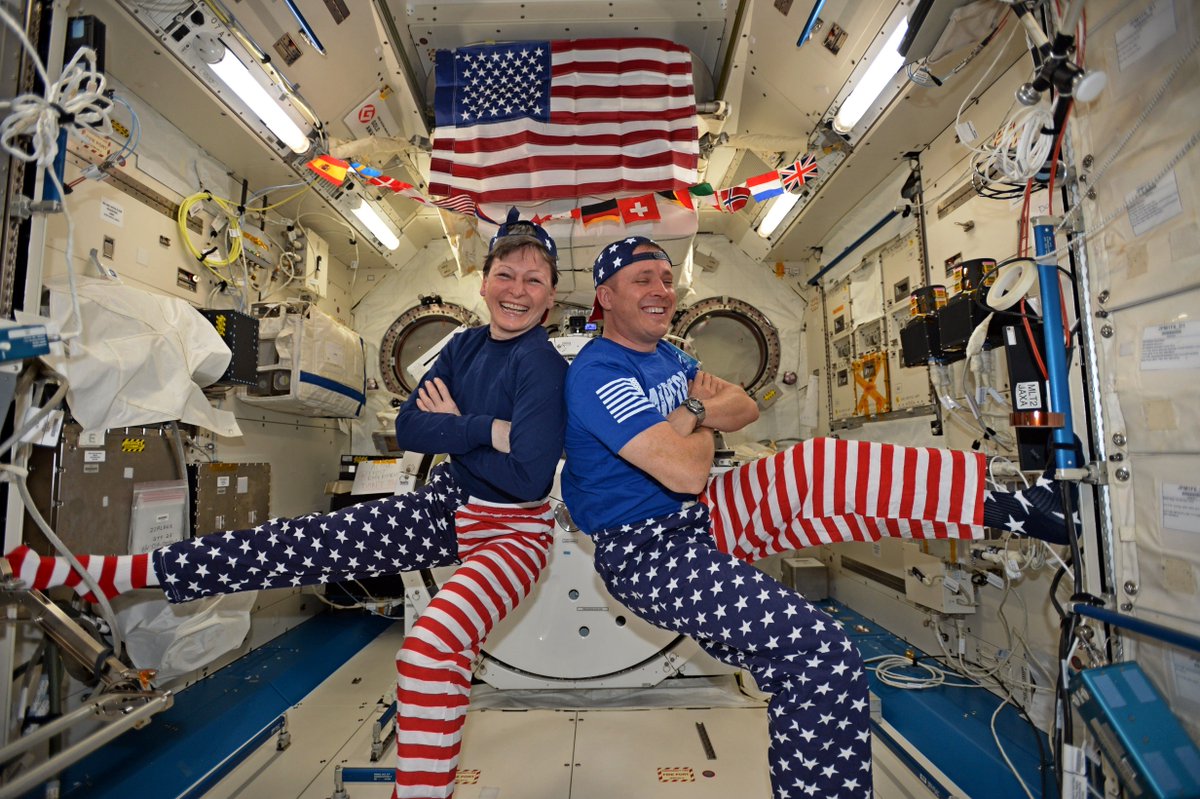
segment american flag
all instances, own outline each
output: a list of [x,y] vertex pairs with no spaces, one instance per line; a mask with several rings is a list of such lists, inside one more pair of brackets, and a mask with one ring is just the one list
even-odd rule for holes
[[517,203],[616,194],[636,194],[687,187],[697,181],[698,145],[690,51],[682,46],[659,39],[594,39],[590,40],[523,42],[438,51],[436,59],[435,127],[429,191],[436,195],[468,194],[478,202]]
[[436,199],[432,201],[433,205],[465,215],[470,216],[476,214],[476,204],[470,196],[462,194],[442,199]]
[[791,193],[799,193],[802,187],[810,177],[815,177],[818,172],[818,165],[816,159],[811,155],[806,155],[790,165],[779,170],[780,179],[784,189]]

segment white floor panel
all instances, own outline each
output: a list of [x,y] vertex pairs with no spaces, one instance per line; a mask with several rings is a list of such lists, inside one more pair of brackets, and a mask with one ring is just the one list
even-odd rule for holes
[[578,758],[574,758],[577,712],[569,710],[487,711],[469,711],[463,743],[455,799],[569,799],[572,795],[572,773]]
[[[581,711],[576,743],[576,761],[570,799],[589,799],[683,797],[690,799],[770,799],[767,759],[768,738],[765,711],[761,708],[718,709],[662,709],[639,711]],[[716,759],[709,759],[696,724],[703,724]]]
[[[645,709],[479,709],[468,712],[455,799],[770,799],[767,759],[768,739],[765,706],[680,708],[680,704],[693,705],[685,688],[672,697],[676,706]],[[362,650],[288,713],[292,745],[280,753],[269,740],[205,795],[209,799],[329,799],[333,793],[336,766],[390,769],[394,763],[394,741],[389,740],[378,763],[370,762],[371,728],[394,684],[394,655],[402,640],[398,631],[390,631]],[[348,799],[389,799],[391,783],[345,783]],[[703,724],[716,759],[708,758],[696,723]],[[695,691],[695,705],[705,705],[705,690]],[[635,704],[637,691],[631,691],[627,701]]]

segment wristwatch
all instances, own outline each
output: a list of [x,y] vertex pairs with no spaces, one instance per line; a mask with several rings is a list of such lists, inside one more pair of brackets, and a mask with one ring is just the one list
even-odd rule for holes
[[693,397],[688,397],[681,405],[696,417],[697,428],[703,423],[706,414],[706,410],[702,401]]

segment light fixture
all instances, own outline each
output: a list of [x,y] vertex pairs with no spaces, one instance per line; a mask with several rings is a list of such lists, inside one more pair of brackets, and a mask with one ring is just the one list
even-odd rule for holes
[[202,57],[214,74],[248,106],[251,111],[287,146],[295,153],[304,154],[310,149],[310,141],[308,137],[233,52],[218,40],[214,42],[202,42],[198,48]]
[[908,18],[904,17],[871,62],[854,89],[841,105],[833,121],[833,129],[842,134],[849,133],[905,62],[905,58],[899,54],[898,48],[908,28]]
[[363,199],[351,211],[387,250],[395,250],[399,245],[399,239],[397,235],[384,220],[377,211],[367,200]]
[[800,199],[800,195],[788,192],[773,198],[770,206],[761,221],[756,231],[760,237],[766,238],[770,236]]

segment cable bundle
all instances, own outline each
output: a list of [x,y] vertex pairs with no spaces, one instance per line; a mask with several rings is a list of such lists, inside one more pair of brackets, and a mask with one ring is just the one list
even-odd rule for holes
[[112,131],[110,118],[113,102],[105,96],[106,78],[96,68],[94,51],[89,48],[80,48],[65,67],[59,80],[51,85],[40,62],[34,61],[43,82],[48,88],[43,96],[26,94],[0,105],[10,107],[11,111],[0,123],[0,146],[11,156],[25,162],[35,162],[44,167],[53,163],[58,154],[58,135],[61,126],[87,127],[111,137]]

